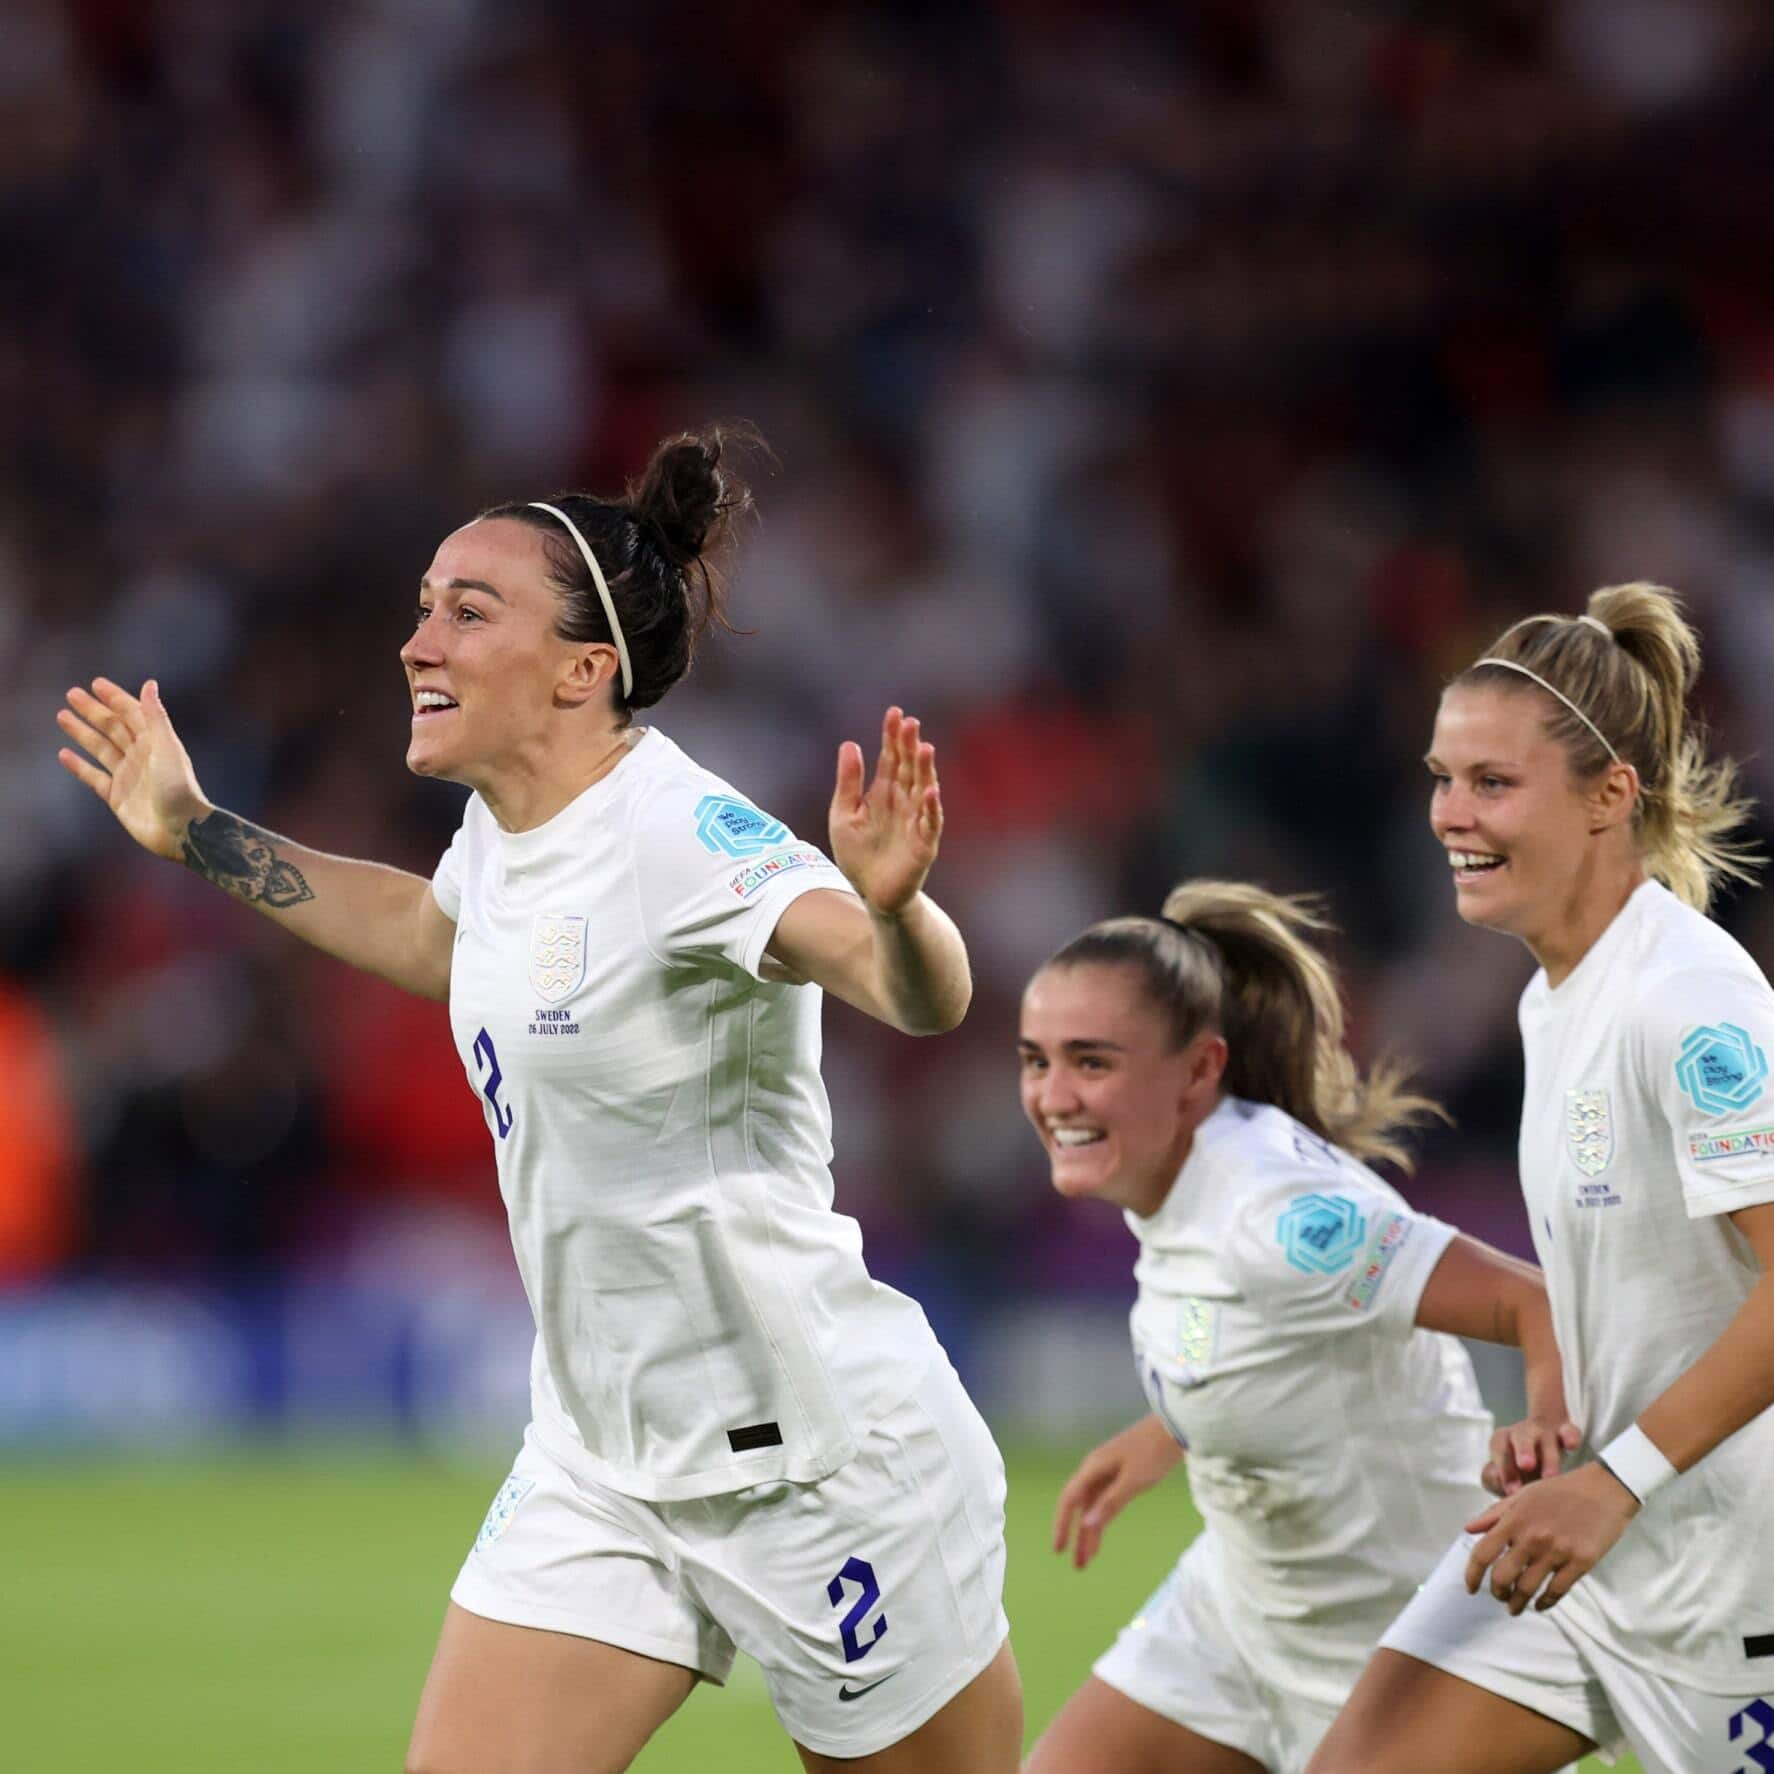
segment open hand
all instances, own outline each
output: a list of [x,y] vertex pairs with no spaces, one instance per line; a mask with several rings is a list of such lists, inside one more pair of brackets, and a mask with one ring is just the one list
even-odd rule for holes
[[1076,1526],[1073,1560],[1075,1568],[1083,1570],[1098,1552],[1106,1527],[1132,1499],[1152,1487],[1170,1473],[1183,1456],[1183,1451],[1155,1415],[1146,1417],[1087,1454],[1059,1495],[1054,1522],[1054,1551],[1064,1552]]
[[901,911],[921,889],[938,851],[943,821],[933,745],[921,740],[919,722],[893,706],[886,713],[874,779],[864,790],[864,765],[860,747],[848,740],[839,749],[835,792],[829,809],[832,857],[872,911],[890,915]]
[[1529,1486],[1490,1507],[1467,1524],[1467,1532],[1483,1536],[1470,1554],[1465,1576],[1468,1592],[1476,1594],[1488,1571],[1491,1593],[1517,1616],[1532,1600],[1537,1611],[1548,1611],[1611,1549],[1641,1507],[1635,1497],[1604,1466],[1593,1464]]
[[1480,1476],[1484,1489],[1501,1498],[1510,1497],[1535,1480],[1559,1475],[1563,1456],[1580,1446],[1581,1430],[1571,1421],[1554,1422],[1531,1416],[1513,1425],[1495,1430],[1490,1442],[1490,1457]]
[[188,824],[211,811],[197,782],[190,760],[171,723],[152,678],[145,683],[139,700],[110,679],[94,678],[91,692],[75,687],[67,692],[68,707],[57,712],[58,725],[81,751],[63,747],[57,759],[108,806],[128,833],[152,854],[179,861]]

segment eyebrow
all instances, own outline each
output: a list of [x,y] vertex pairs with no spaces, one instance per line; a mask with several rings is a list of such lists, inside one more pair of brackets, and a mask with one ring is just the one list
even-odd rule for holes
[[[1520,767],[1505,761],[1481,759],[1466,765],[1467,773],[1481,773],[1515,769]],[[1448,769],[1434,754],[1430,753],[1425,755],[1422,761],[1431,771]]]
[[[1076,1038],[1058,1044],[1063,1051],[1074,1052],[1092,1050],[1104,1050],[1116,1052],[1127,1051],[1122,1044],[1099,1038]],[[1019,1037],[1018,1050],[1039,1049],[1040,1043]]]
[[[507,602],[499,591],[490,583],[476,579],[453,578],[443,581],[443,588],[451,590],[471,590],[485,593],[503,604]],[[432,588],[432,581],[428,577],[421,577],[420,590]]]

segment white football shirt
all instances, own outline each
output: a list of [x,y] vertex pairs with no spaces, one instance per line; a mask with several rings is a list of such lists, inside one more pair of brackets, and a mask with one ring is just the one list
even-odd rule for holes
[[1276,1108],[1227,1097],[1202,1125],[1164,1204],[1152,1217],[1125,1216],[1141,1245],[1131,1331],[1147,1397],[1187,1449],[1191,1491],[1217,1548],[1221,1604],[1240,1653],[1263,1681],[1321,1704],[1340,1707],[1381,1634],[1463,1526],[1488,1500],[1479,1483],[1491,1429],[1466,1352],[1456,1339],[1415,1328],[1416,1306],[1455,1229],[1414,1210],[1374,1172]]
[[566,1468],[646,1500],[707,1496],[774,1479],[817,1480],[852,1457],[860,1434],[915,1386],[937,1344],[918,1305],[868,1276],[856,1222],[833,1211],[830,1111],[821,1079],[820,990],[761,979],[765,947],[786,906],[810,889],[851,891],[834,864],[650,729],[611,771],[540,828],[508,834],[475,795],[432,883],[437,903],[457,924],[449,1006],[456,1045],[490,1127],[516,1258],[537,1324],[531,1392],[537,1437]]
[[[1539,1260],[1546,1273],[1570,1408],[1591,1447],[1601,1447],[1627,1427],[1718,1338],[1761,1274],[1747,1242],[1724,1215],[1737,1208],[1774,1200],[1774,1095],[1768,1091],[1769,1052],[1774,1050],[1774,993],[1751,958],[1727,933],[1654,882],[1646,882],[1556,990],[1537,972],[1520,1001],[1526,1079],[1519,1166]],[[1774,1687],[1774,1413],[1765,1413],[1652,1498],[1601,1563],[1577,1583],[1553,1616],[1628,1660],[1712,1693],[1765,1693]]]

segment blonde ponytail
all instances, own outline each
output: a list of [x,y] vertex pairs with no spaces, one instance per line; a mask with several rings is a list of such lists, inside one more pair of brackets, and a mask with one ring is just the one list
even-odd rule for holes
[[1735,836],[1751,814],[1754,802],[1739,793],[1739,767],[1729,758],[1708,759],[1705,730],[1688,716],[1687,701],[1700,672],[1700,637],[1683,616],[1679,598],[1665,587],[1636,582],[1600,589],[1589,598],[1587,615],[1607,628],[1620,651],[1636,664],[1644,689],[1635,708],[1621,707],[1618,731],[1628,739],[1623,754],[1639,768],[1641,788],[1637,821],[1647,871],[1693,908],[1705,912],[1720,881],[1753,882],[1762,860],[1753,844]]

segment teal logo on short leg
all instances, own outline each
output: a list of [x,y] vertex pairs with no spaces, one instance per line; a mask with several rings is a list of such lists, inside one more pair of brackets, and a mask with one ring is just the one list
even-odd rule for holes
[[500,1537],[506,1529],[517,1506],[534,1487],[535,1480],[510,1476],[502,1485],[494,1498],[475,1540],[475,1550],[484,1550]]

